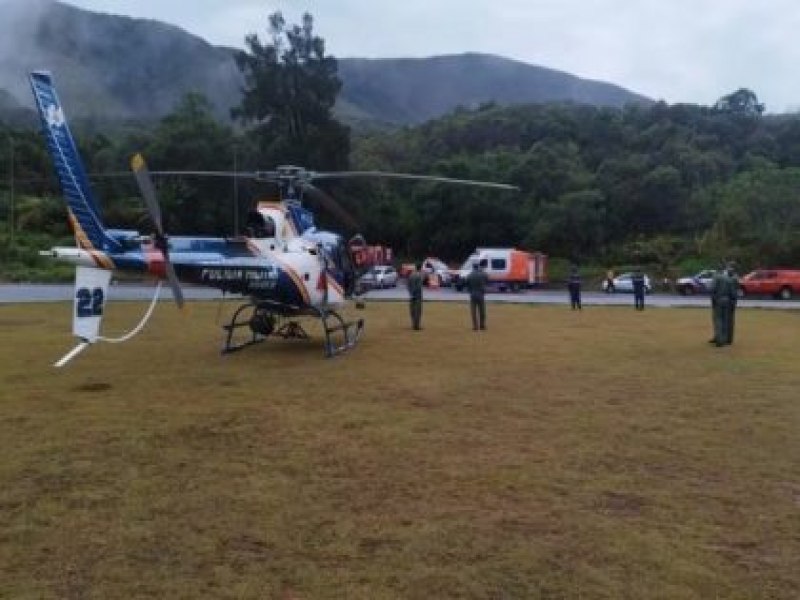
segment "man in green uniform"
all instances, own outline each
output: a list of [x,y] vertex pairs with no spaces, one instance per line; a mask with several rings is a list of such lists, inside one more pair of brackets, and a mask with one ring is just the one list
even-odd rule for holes
[[732,291],[732,282],[725,268],[715,272],[711,285],[711,300],[714,335],[709,342],[718,347],[728,345],[730,336],[729,332]]
[[488,283],[488,277],[486,273],[480,269],[479,262],[474,262],[472,270],[466,278],[465,286],[470,296],[470,310],[473,327],[473,330],[486,330],[486,319],[485,296],[486,287]]
[[407,286],[410,298],[409,303],[412,326],[414,330],[421,330],[421,325],[423,294],[423,282],[421,270],[421,263],[417,263],[414,270],[410,275],[407,282]]

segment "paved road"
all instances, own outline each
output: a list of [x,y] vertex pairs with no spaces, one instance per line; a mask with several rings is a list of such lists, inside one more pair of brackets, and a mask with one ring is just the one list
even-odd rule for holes
[[[18,284],[2,284],[0,288],[0,304],[38,302],[71,301],[73,294],[73,285]],[[486,299],[492,302],[546,304],[568,304],[567,292],[556,290],[532,290],[520,293],[504,293],[488,294]],[[683,296],[667,294],[654,294],[647,297],[646,305],[662,307],[709,307],[709,299],[705,296]],[[155,288],[150,285],[119,284],[111,286],[109,294],[112,300],[151,300]],[[633,300],[631,294],[607,294],[600,292],[584,292],[582,296],[583,304],[587,306],[598,305],[607,306],[611,305],[632,306]],[[769,299],[745,299],[739,302],[741,307],[753,307],[775,309],[800,309],[800,301],[781,301]],[[407,300],[407,293],[402,285],[392,289],[370,291],[367,295],[367,301]],[[425,299],[429,301],[466,301],[466,295],[446,288],[438,290],[425,290]],[[184,286],[185,297],[191,300],[220,299],[220,292],[207,288]],[[165,286],[161,292],[161,299],[171,300],[171,292]]]
[[[569,304],[568,294],[566,290],[531,290],[520,293],[499,293],[487,294],[487,301],[509,303],[550,304]],[[646,306],[669,307],[709,307],[709,296],[685,296],[664,293],[647,295]],[[633,294],[609,294],[591,291],[582,293],[582,305],[587,306],[597,305],[608,306],[633,306]],[[800,301],[782,301],[765,298],[766,299],[744,299],[739,302],[739,307],[751,307],[777,309],[800,309]],[[425,290],[425,299],[440,301],[466,301],[466,293],[459,293],[446,288],[438,290]],[[378,300],[392,300],[407,299],[407,291],[400,285],[397,289],[373,290],[368,293],[367,298]]]

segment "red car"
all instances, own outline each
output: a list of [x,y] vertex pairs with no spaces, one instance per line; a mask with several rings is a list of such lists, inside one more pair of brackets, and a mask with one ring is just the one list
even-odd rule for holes
[[800,294],[800,270],[780,269],[758,269],[748,274],[739,281],[741,295],[767,295],[786,300],[790,299],[796,294]]

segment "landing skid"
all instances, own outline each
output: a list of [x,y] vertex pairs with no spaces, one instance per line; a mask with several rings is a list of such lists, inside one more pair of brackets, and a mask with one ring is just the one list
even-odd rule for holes
[[[258,303],[250,302],[242,305],[235,311],[229,323],[222,326],[226,333],[222,353],[225,354],[237,351],[252,345],[264,342],[270,335],[286,339],[307,340],[311,338],[299,322],[277,312],[282,306],[262,302]],[[364,319],[348,322],[336,311],[327,309],[312,309],[308,316],[319,318],[322,323],[325,336],[324,352],[326,357],[330,357],[353,348],[360,338],[364,327]],[[234,339],[234,333],[241,328],[248,328],[250,336],[244,341],[238,343]]]

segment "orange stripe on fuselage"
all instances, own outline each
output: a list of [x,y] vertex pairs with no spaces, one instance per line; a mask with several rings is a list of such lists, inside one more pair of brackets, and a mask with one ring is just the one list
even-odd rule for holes
[[281,266],[293,281],[296,287],[300,292],[304,302],[308,305],[310,305],[310,297],[307,289],[298,273],[291,267],[276,257],[273,257]]
[[75,237],[78,247],[89,251],[94,250],[94,247],[77,219],[71,210],[72,209],[68,209],[68,220]]
[[113,270],[115,266],[112,260],[103,252],[96,249],[86,234],[81,225],[69,207],[68,210],[68,220],[73,231],[78,247],[88,252],[97,266],[104,269]]
[[98,251],[89,251],[93,259],[97,265],[105,269],[110,270],[115,270],[115,265],[108,255],[102,252]]
[[344,290],[335,278],[329,273],[326,274],[326,279],[328,283],[334,290],[334,291],[338,293],[343,297],[345,296]]

